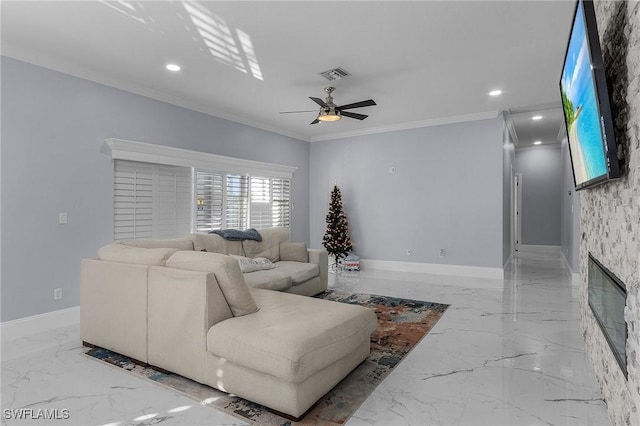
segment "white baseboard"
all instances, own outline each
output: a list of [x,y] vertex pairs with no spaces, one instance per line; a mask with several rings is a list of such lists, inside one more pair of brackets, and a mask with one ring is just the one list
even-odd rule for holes
[[581,283],[580,277],[580,273],[578,273],[574,272],[570,264],[563,251],[561,249],[561,253],[563,261],[568,270],[570,271],[572,279],[572,285],[575,286],[579,286]]
[[512,260],[514,254],[512,252],[504,263],[503,266],[503,270],[505,270],[507,266]]
[[58,328],[79,324],[80,320],[80,307],[77,306],[69,308],[55,311],[37,315],[4,322],[0,323],[0,341],[5,342],[37,333]]
[[504,270],[500,268],[481,267],[457,265],[436,264],[409,262],[373,260],[361,259],[361,268],[402,272],[423,273],[427,273],[441,275],[448,275],[481,278],[500,279],[504,279]]
[[554,245],[519,245],[519,251],[529,253],[535,253],[544,254],[557,255],[561,254],[561,247]]
[[569,262],[567,258],[566,257],[565,253],[561,250],[560,252],[561,256],[562,259],[564,264],[566,268],[573,273],[573,271]]
[[579,273],[572,273],[572,285],[575,286],[579,286],[582,284],[581,277]]

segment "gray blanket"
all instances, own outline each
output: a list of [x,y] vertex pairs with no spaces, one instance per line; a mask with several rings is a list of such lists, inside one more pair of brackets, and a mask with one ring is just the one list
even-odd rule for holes
[[211,233],[219,235],[225,239],[231,241],[235,241],[252,240],[260,242],[262,241],[262,237],[256,229],[251,228],[246,230],[242,231],[234,229],[216,230],[209,232]]

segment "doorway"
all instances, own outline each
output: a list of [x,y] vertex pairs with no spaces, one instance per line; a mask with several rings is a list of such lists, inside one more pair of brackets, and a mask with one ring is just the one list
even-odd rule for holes
[[521,224],[522,218],[521,214],[522,204],[522,173],[515,173],[513,177],[512,212],[512,222],[513,226],[512,231],[513,238],[512,243],[513,252],[518,252],[521,244],[521,236],[522,228]]

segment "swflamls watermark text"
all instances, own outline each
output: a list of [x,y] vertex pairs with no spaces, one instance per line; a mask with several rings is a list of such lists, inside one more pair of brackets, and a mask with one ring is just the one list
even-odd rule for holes
[[66,420],[70,418],[70,411],[67,409],[42,409],[20,408],[15,409],[4,409],[3,412],[4,419],[23,420]]

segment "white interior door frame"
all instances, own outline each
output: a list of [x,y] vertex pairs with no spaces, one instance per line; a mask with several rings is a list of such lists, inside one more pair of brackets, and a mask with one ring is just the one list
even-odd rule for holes
[[518,252],[521,244],[522,244],[521,236],[522,228],[521,221],[522,223],[522,173],[515,173],[513,177],[512,211],[513,236],[512,243],[513,251]]

